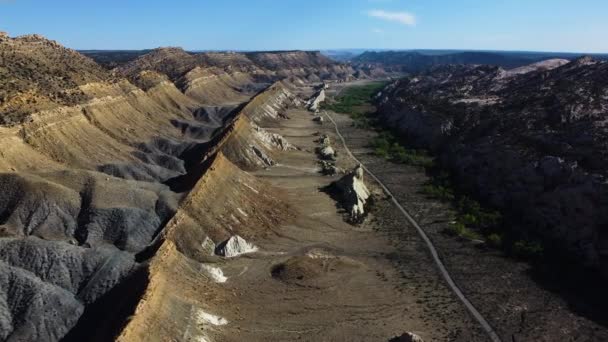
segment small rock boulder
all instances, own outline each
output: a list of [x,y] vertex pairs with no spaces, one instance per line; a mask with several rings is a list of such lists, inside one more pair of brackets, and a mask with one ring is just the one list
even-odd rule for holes
[[273,159],[267,155],[263,149],[258,146],[254,145],[250,145],[251,148],[254,156],[256,156],[262,164],[267,166],[271,166],[275,165],[275,163]]
[[334,149],[330,146],[324,146],[326,147],[321,147],[318,149],[318,153],[320,157],[324,160],[335,160],[336,158],[336,153]]
[[326,97],[325,90],[321,89],[313,95],[313,96],[308,102],[307,101],[308,109],[313,112],[317,112],[319,108],[321,103],[325,101]]
[[371,194],[364,182],[364,172],[362,167],[360,164],[351,172],[333,184],[338,193],[341,199],[342,206],[349,212],[351,221],[356,222],[361,222],[365,215],[365,206],[371,195]]
[[217,246],[215,250],[215,254],[227,258],[233,258],[245,254],[253,253],[259,250],[255,245],[248,242],[243,238],[237,235],[234,235],[227,240],[221,243]]
[[329,137],[326,135],[322,135],[316,142],[320,143],[323,146],[330,146],[331,142]]
[[321,169],[321,174],[331,176],[343,173],[343,170],[338,167],[334,164],[328,161],[320,161]]
[[389,340],[389,342],[424,342],[422,338],[415,334],[410,332],[407,332],[407,333]]
[[201,249],[204,254],[208,255],[212,255],[215,253],[215,249],[216,247],[214,242],[208,237],[207,236],[201,244]]

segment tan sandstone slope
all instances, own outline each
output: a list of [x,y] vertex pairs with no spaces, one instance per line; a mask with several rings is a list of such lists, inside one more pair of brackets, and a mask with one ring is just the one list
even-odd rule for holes
[[[158,270],[174,272],[181,267],[197,266],[203,257],[212,257],[196,249],[207,239],[219,243],[237,233],[249,240],[271,232],[270,228],[289,211],[274,192],[241,169],[254,170],[272,165],[275,151],[294,148],[282,137],[259,128],[257,124],[266,120],[278,120],[286,107],[298,104],[298,100],[283,83],[270,84],[276,77],[253,80],[255,74],[190,63],[184,53],[171,61],[142,63],[165,51],[157,51],[137,62],[135,67],[112,73],[76,52],[39,36],[12,38],[2,35],[0,39],[0,73],[7,81],[0,84],[0,265],[1,273],[10,277],[0,277],[0,340],[58,340],[67,335],[68,340],[81,340],[97,327],[100,340],[117,334],[142,292],[146,299],[139,306],[136,322],[176,315],[173,306],[147,313],[148,298],[171,299],[166,290],[185,300],[174,302],[188,312],[192,306],[186,292],[172,285],[163,290],[158,279],[175,279]],[[240,211],[250,213],[247,220],[229,215]],[[197,285],[199,274],[191,280],[184,279],[183,286]],[[170,331],[171,323],[165,319],[160,329]],[[125,333],[142,333],[130,324]],[[109,303],[124,303],[114,307]]]

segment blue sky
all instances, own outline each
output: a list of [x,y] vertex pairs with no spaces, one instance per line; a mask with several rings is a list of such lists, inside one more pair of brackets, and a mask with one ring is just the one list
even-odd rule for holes
[[12,36],[30,33],[39,33],[70,47],[80,49],[138,49],[162,46],[180,46],[193,50],[225,50],[324,49],[344,48],[433,49],[475,49],[588,52],[608,52],[608,0],[347,0],[181,0],[168,1],[152,0],[0,0],[0,31],[6,31]]

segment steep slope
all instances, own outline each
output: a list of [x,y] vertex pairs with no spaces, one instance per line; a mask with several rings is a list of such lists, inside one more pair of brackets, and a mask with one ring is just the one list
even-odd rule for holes
[[24,121],[29,113],[62,105],[73,105],[89,99],[78,87],[87,83],[108,80],[109,76],[102,68],[93,61],[72,50],[64,48],[54,41],[48,40],[38,35],[29,35],[13,38],[0,34],[0,77],[3,81],[0,87],[0,124],[16,124]]
[[179,48],[159,48],[115,69],[116,74],[134,81],[135,77],[144,70],[151,70],[166,75],[186,94],[206,104],[214,104],[227,100],[235,102],[242,101],[243,94],[254,94],[271,83],[289,77],[298,77],[313,82],[318,82],[324,79],[347,79],[352,77],[355,72],[350,66],[333,62],[318,52],[290,51],[239,53],[229,52],[189,53]]
[[192,69],[192,67],[198,63],[198,59],[196,55],[189,53],[178,47],[168,47],[155,49],[148,53],[143,55],[132,61],[123,65],[116,69],[118,75],[125,77],[136,75],[145,70],[149,70],[158,72],[167,75],[170,79],[174,80],[178,78],[188,71]]
[[[11,38],[2,36],[0,47],[18,59],[3,59],[3,70],[11,73],[1,88],[11,90],[2,104],[16,109],[2,114],[8,124],[0,125],[0,232],[0,266],[3,270],[0,291],[0,338],[11,341],[24,340],[55,341],[65,336],[69,340],[89,339],[91,328],[97,329],[99,339],[106,340],[115,334],[148,284],[146,261],[153,256],[169,222],[175,222],[175,214],[185,207],[200,225],[195,228],[216,239],[226,238],[227,231],[200,214],[212,211],[212,201],[226,193],[217,188],[207,199],[188,204],[189,195],[197,192],[198,180],[220,163],[226,172],[220,174],[232,181],[231,175],[238,174],[251,187],[256,186],[246,173],[218,154],[224,149],[235,164],[253,168],[265,166],[273,151],[291,146],[281,137],[267,133],[250,122],[266,117],[277,117],[279,110],[298,101],[280,82],[261,93],[249,104],[222,103],[218,106],[205,106],[178,89],[166,74],[149,70],[138,70],[131,78],[135,84],[112,75],[87,58],[38,36]],[[27,106],[14,107],[15,100],[33,94],[50,100],[43,102],[24,101]],[[44,94],[79,94],[65,102]],[[172,75],[180,74],[180,61],[176,65],[160,70]],[[265,203],[251,200],[242,208]],[[260,221],[252,220],[252,229],[260,229]],[[191,225],[183,234],[193,234]],[[281,208],[270,196],[268,201]],[[29,73],[36,67],[36,76]],[[245,237],[253,236],[243,231]]]
[[194,98],[207,105],[213,105],[225,103],[227,101],[236,103],[245,101],[251,95],[264,88],[267,84],[256,82],[250,74],[239,71],[225,70],[214,67],[201,67],[197,66],[189,71],[177,80],[177,84],[184,93],[190,97]]
[[286,51],[284,52],[262,52],[248,53],[247,57],[251,59],[256,65],[265,70],[275,71],[277,76],[283,77],[298,76],[314,82],[326,79],[338,80],[351,78],[355,72],[350,66],[335,62],[326,57],[319,52],[293,51]]
[[[118,67],[114,72],[119,76],[127,78],[135,82],[138,77],[142,72],[151,71],[164,75],[177,85],[188,96],[208,105],[213,105],[228,101],[235,102],[241,102],[246,99],[246,95],[240,93],[241,88],[248,89],[254,93],[260,90],[260,86],[256,86],[250,76],[237,69],[232,69],[228,63],[233,62],[232,58],[225,59],[213,53],[209,59],[203,54],[195,54],[189,53],[180,48],[159,48],[152,51]],[[250,70],[250,65],[241,65],[244,70]]]
[[553,62],[538,64],[509,72],[496,67],[448,66],[395,82],[380,95],[381,117],[387,125],[394,127],[414,144],[432,148],[439,154],[442,162],[453,171],[458,183],[477,194],[486,202],[509,213],[509,217],[518,218],[512,225],[529,238],[542,238],[550,247],[567,250],[587,265],[605,270],[606,232],[608,225],[608,207],[604,199],[608,193],[606,184],[608,153],[606,122],[608,113],[608,63],[582,58],[567,64]]
[[[204,319],[216,317],[207,309],[211,303],[204,302],[199,294],[202,291],[218,293],[217,300],[221,301],[222,292],[215,283],[217,281],[209,271],[221,264],[220,258],[212,254],[215,245],[236,234],[252,241],[273,233],[272,229],[285,217],[290,215],[290,209],[277,198],[277,192],[265,184],[261,184],[253,177],[242,171],[228,160],[220,153],[211,158],[209,169],[181,205],[173,219],[168,224],[163,235],[164,241],[153,259],[150,267],[149,286],[133,317],[123,331],[118,340],[123,341],[144,340],[153,335],[157,340],[166,340],[179,336],[185,339],[199,340],[204,338],[204,327],[218,324]],[[221,322],[221,318],[217,316],[217,322]]]

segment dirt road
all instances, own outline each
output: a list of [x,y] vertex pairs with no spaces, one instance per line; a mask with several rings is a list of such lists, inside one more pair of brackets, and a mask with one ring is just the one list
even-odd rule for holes
[[439,257],[438,253],[433,243],[416,221],[399,202],[394,196],[388,187],[358,159],[354,155],[350,150],[344,138],[340,132],[340,128],[331,115],[326,112],[323,114],[331,123],[334,126],[336,135],[350,158],[359,163],[369,176],[382,188],[384,192],[390,196],[391,201],[407,220],[416,230],[428,248],[432,256],[434,262],[438,270],[450,288],[461,301],[470,313],[479,323],[486,332],[491,340],[495,342],[500,342],[501,340],[492,327],[460,290],[450,274]]
[[407,331],[416,333],[428,341],[486,341],[487,337],[445,284],[423,242],[409,223],[375,183],[367,181],[377,199],[373,211],[364,224],[355,226],[345,222],[343,213],[329,195],[319,190],[338,178],[322,176],[319,172],[315,150],[319,133],[328,134],[338,152],[338,166],[350,169],[356,165],[336,140],[333,128],[330,124],[320,125],[312,121],[311,113],[301,110],[292,110],[278,126],[265,128],[282,135],[302,150],[284,152],[278,159],[278,165],[256,173],[259,178],[286,193],[287,200],[297,214],[294,218],[276,229],[273,235],[263,241],[255,241],[261,252],[232,260],[222,268],[228,278],[222,295],[208,299],[214,303],[213,312],[227,321],[208,334],[216,341],[386,341]]
[[[508,257],[501,251],[464,239],[455,238],[443,233],[455,216],[449,205],[427,197],[421,191],[429,179],[422,168],[392,163],[383,158],[373,155],[366,146],[376,133],[353,127],[348,115],[332,114],[332,118],[336,121],[347,144],[357,159],[361,160],[390,190],[396,199],[420,226],[435,246],[437,253],[461,291],[488,322],[503,341],[608,341],[608,330],[602,304],[603,293],[598,282],[584,277],[567,279],[560,270],[532,264]],[[403,237],[395,237],[393,241],[404,246]],[[333,92],[341,89],[336,85]],[[348,83],[339,87],[348,87]]]

